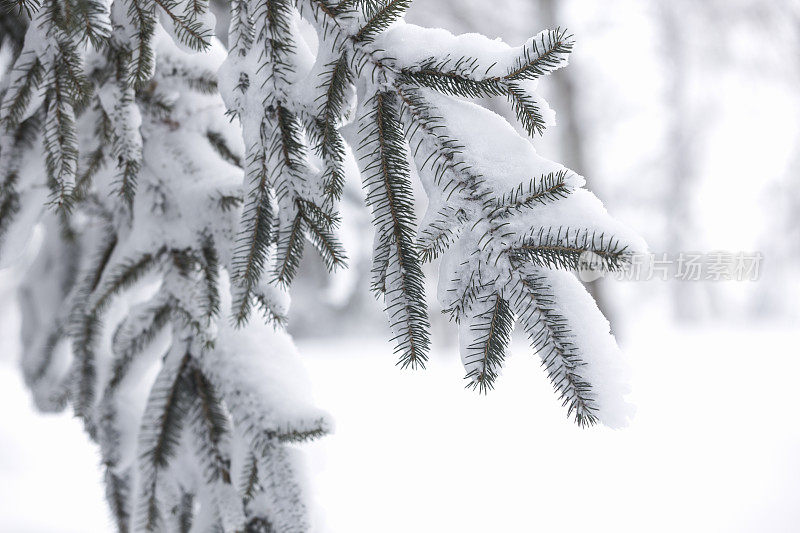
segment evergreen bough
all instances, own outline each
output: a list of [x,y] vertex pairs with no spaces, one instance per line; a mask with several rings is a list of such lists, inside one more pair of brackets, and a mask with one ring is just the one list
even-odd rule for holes
[[[548,105],[534,93],[537,80],[565,64],[573,42],[564,30],[544,31],[517,49],[477,36],[456,36],[403,23],[410,0],[231,0],[227,54],[212,36],[208,3],[200,0],[5,0],[1,31],[14,65],[2,76],[0,116],[0,251],[8,255],[37,221],[41,246],[21,285],[25,377],[40,408],[55,411],[70,404],[102,451],[109,505],[120,531],[307,531],[309,524],[295,450],[286,445],[321,437],[332,424],[282,377],[297,361],[284,327],[290,287],[309,241],[332,271],[347,261],[336,234],[351,142],[355,146],[375,230],[371,288],[384,302],[401,367],[425,367],[430,345],[423,263],[440,259],[439,301],[459,327],[467,385],[484,392],[493,388],[503,365],[514,325],[521,323],[564,405],[579,425],[625,423],[624,384],[615,370],[617,351],[609,327],[572,273],[587,253],[609,271],[622,268],[642,242],[609,216],[575,173],[537,156],[530,143],[502,119],[468,99],[505,96],[525,133],[539,135],[550,122]],[[420,225],[415,218],[415,178],[420,180],[429,204]],[[300,29],[307,22],[316,30],[317,42],[309,42]]]

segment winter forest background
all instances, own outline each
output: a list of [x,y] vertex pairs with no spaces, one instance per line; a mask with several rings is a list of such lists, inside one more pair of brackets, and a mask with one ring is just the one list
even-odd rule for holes
[[[317,509],[328,531],[793,531],[800,529],[800,425],[796,389],[800,310],[800,237],[796,217],[800,202],[800,3],[795,0],[735,0],[698,2],[687,0],[415,0],[406,21],[458,32],[480,32],[517,46],[544,27],[567,26],[578,41],[569,66],[541,82],[541,91],[556,113],[557,125],[534,142],[539,153],[581,172],[610,212],[641,234],[654,254],[761,253],[757,280],[733,281],[654,279],[648,281],[598,280],[591,286],[632,366],[633,399],[638,414],[629,428],[617,431],[599,427],[583,430],[568,422],[521,334],[515,331],[510,361],[495,391],[484,397],[462,388],[454,327],[434,315],[432,362],[424,373],[397,370],[382,311],[368,291],[371,232],[359,182],[351,178],[342,204],[343,240],[350,257],[350,269],[329,277],[316,257],[306,262],[293,288],[290,326],[313,384],[316,402],[335,415],[336,433],[307,446]],[[71,415],[43,416],[34,412],[18,371],[18,305],[8,289],[19,272],[11,268],[0,272],[0,531],[110,531],[96,451]],[[487,103],[499,113],[508,113],[504,106]]]

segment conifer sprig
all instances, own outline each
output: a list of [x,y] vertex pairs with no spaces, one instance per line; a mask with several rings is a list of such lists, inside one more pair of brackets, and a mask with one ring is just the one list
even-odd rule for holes
[[124,71],[128,73],[127,83],[136,87],[141,87],[151,79],[155,68],[154,37],[157,21],[154,6],[149,0],[125,0],[125,12],[126,20],[122,21],[126,24],[131,25],[136,31],[122,37],[124,47],[119,57],[124,60],[126,64]]
[[431,57],[412,67],[403,69],[399,79],[401,83],[413,86],[426,87],[445,94],[467,98],[477,98],[501,95],[505,94],[506,90],[503,78],[496,76],[484,76],[481,67],[480,62],[477,58],[466,56],[455,58],[448,56],[444,58]]
[[18,185],[21,180],[20,169],[24,157],[34,146],[37,134],[41,128],[41,112],[27,119],[16,127],[11,134],[0,135],[0,142],[3,149],[0,153],[0,245],[2,245],[4,236],[13,223],[14,218],[21,209]]
[[363,3],[366,17],[366,21],[354,35],[353,40],[357,42],[368,42],[374,39],[374,37],[387,29],[390,25],[404,14],[411,4],[411,0],[387,0],[383,2],[367,2]]
[[35,92],[42,84],[44,75],[44,68],[40,59],[33,51],[23,51],[20,55],[10,74],[13,78],[8,91],[3,99],[2,114],[2,124],[7,131],[13,131],[27,113],[32,98]]
[[577,229],[566,227],[541,227],[521,239],[518,244],[514,244],[510,252],[515,260],[527,262],[542,267],[577,270],[580,266],[581,257],[585,254],[590,254],[600,262],[606,271],[617,271],[630,262],[630,255],[626,246],[621,244],[617,239],[587,228]]
[[141,309],[135,309],[118,328],[113,338],[112,349],[116,357],[111,370],[111,375],[103,391],[98,407],[100,419],[98,426],[98,437],[104,452],[104,462],[108,468],[117,468],[120,457],[120,448],[118,398],[119,389],[131,371],[132,367],[145,351],[149,349],[160,334],[170,327],[174,309],[170,303],[160,302],[155,304],[149,304]]
[[[142,493],[136,496],[140,503],[139,516],[139,527],[146,531],[154,531],[163,528],[163,516],[159,500],[159,474],[169,467],[170,460],[175,454],[181,440],[181,435],[187,416],[190,384],[185,374],[191,359],[190,354],[181,350],[173,350],[169,355],[151,390],[143,418],[145,422],[140,430],[139,447],[140,471],[143,477],[140,483]],[[176,347],[186,346],[179,342]]]
[[489,207],[491,211],[490,217],[494,219],[507,217],[515,213],[565,198],[575,189],[566,182],[571,173],[564,169],[557,172],[552,172],[535,179],[531,179],[527,185],[521,183],[513,190],[493,200]]
[[172,0],[151,0],[170,20],[174,28],[175,34],[179,40],[194,50],[206,50],[210,45],[210,40],[213,35],[213,30],[205,26],[201,21],[197,20],[197,16],[202,14],[203,10],[191,10],[182,12],[181,9],[183,2]]
[[540,103],[522,87],[521,82],[535,79],[548,74],[564,66],[573,47],[572,36],[560,28],[542,33],[524,46],[521,55],[508,67],[504,75],[488,75],[499,68],[497,62],[485,67],[478,58],[466,56],[431,57],[415,65],[402,68],[398,77],[399,84],[429,88],[445,94],[466,98],[480,98],[496,96],[506,96],[523,128],[532,136],[542,134],[547,125]]
[[269,188],[269,170],[266,165],[267,159],[260,144],[254,143],[249,147],[245,169],[245,179],[249,180],[250,188],[245,201],[239,235],[236,240],[236,244],[232,266],[235,279],[242,286],[240,298],[235,302],[237,324],[246,322],[251,304],[251,294],[263,271],[268,255],[268,248],[273,239],[273,203],[272,194]]
[[88,41],[93,47],[98,48],[102,47],[107,41],[111,34],[112,29],[110,17],[110,4],[102,0],[81,0],[73,3],[71,17],[73,19],[69,24],[74,30],[79,41]]
[[363,139],[359,148],[364,164],[362,171],[365,188],[367,192],[366,202],[372,209],[377,234],[373,286],[379,287],[386,301],[386,312],[395,337],[401,367],[424,367],[429,346],[429,327],[420,258],[415,241],[415,221],[407,151],[401,123],[397,96],[389,92],[377,94],[365,104],[367,111],[362,115],[360,133]]
[[323,160],[325,165],[324,186],[324,194],[329,204],[339,200],[344,188],[345,178],[343,166],[346,153],[344,140],[338,130],[345,110],[346,93],[351,83],[351,75],[348,65],[347,55],[342,53],[336,61],[328,64],[325,72],[321,73],[321,81],[318,87],[320,93],[316,100],[318,106],[316,115],[309,130],[309,134],[316,151]]
[[24,13],[29,19],[40,9],[42,1],[40,0],[3,0],[0,4],[0,10],[7,12],[12,12],[16,11],[18,16]]
[[[245,324],[254,303],[259,303],[258,286],[267,267],[265,260],[270,255],[271,281],[285,287],[291,284],[299,267],[307,239],[315,246],[329,270],[342,266],[347,258],[334,233],[337,224],[336,203],[343,187],[344,142],[338,130],[349,73],[336,62],[322,83],[328,98],[315,109],[301,105],[290,97],[297,39],[291,22],[295,12],[291,0],[276,0],[268,2],[233,5],[232,38],[236,39],[238,50],[228,61],[234,61],[249,53],[249,48],[256,47],[265,66],[252,73],[243,65],[237,76],[242,81],[234,88],[233,101],[244,102],[249,92],[257,91],[260,95],[252,109],[237,107],[231,112],[261,118],[242,123],[244,139],[255,139],[249,146],[250,158],[259,162],[250,182],[257,185],[245,200],[245,209],[233,262],[238,288],[235,317],[238,324]],[[320,172],[309,163],[310,143],[323,160],[324,168]],[[250,78],[261,78],[257,87],[250,84]],[[252,20],[255,28],[252,40],[248,29]],[[269,317],[280,317],[279,313],[266,312]]]
[[233,150],[226,142],[224,137],[216,131],[208,130],[206,133],[206,137],[211,145],[224,160],[240,168],[243,168],[242,157]]
[[96,344],[104,313],[114,296],[131,287],[145,275],[155,268],[165,252],[161,249],[155,254],[146,253],[134,259],[124,260],[108,269],[116,241],[112,239],[98,255],[96,265],[88,272],[79,288],[78,301],[73,313],[73,337],[76,342],[74,367],[77,392],[74,400],[76,412],[90,421],[89,413],[94,400],[96,385]]
[[542,107],[542,103],[534,98],[526,92],[518,85],[510,82],[507,86],[506,96],[514,111],[519,122],[530,136],[542,135],[547,126],[547,122]]
[[468,382],[467,386],[484,393],[493,388],[496,379],[505,359],[505,355],[510,339],[514,324],[514,316],[509,303],[498,293],[483,293],[478,297],[478,301],[473,305],[481,307],[461,327],[469,329],[461,333],[471,340],[466,349],[464,356],[464,365],[467,370],[465,378]]
[[574,46],[573,36],[564,29],[559,28],[541,33],[537,38],[533,38],[524,46],[522,55],[515,60],[515,64],[508,69],[507,73],[503,76],[503,80],[510,82],[535,79],[551,73],[564,65]]
[[433,220],[420,229],[418,236],[418,243],[422,262],[426,263],[435,259],[457,240],[467,219],[465,212],[458,208],[451,206],[444,206]]
[[544,272],[538,272],[534,268],[523,271],[515,280],[516,297],[512,302],[517,315],[524,326],[532,347],[542,357],[542,364],[568,413],[581,427],[594,425],[598,420],[598,407],[595,402],[591,383],[583,376],[583,368],[586,364],[578,339],[574,337],[569,317],[559,313],[556,293]]

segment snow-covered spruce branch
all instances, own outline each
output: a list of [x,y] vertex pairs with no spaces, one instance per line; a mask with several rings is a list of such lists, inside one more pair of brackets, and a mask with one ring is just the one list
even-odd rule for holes
[[[422,265],[440,259],[439,302],[458,324],[468,386],[489,391],[502,368],[514,323],[521,322],[569,414],[581,425],[625,423],[624,382],[609,326],[571,271],[589,251],[606,269],[620,269],[642,241],[606,213],[578,175],[537,155],[530,142],[500,117],[467,99],[505,96],[525,132],[540,134],[553,115],[535,90],[539,78],[564,65],[573,43],[564,30],[544,31],[517,49],[476,35],[460,36],[403,23],[410,0],[232,0],[228,52],[212,36],[207,2],[196,0],[10,0],[16,24],[0,26],[15,63],[0,83],[0,253],[20,252],[32,226],[40,223],[41,248],[20,289],[24,315],[24,373],[40,408],[54,410],[71,403],[100,447],[107,472],[108,500],[120,530],[241,530],[306,531],[309,526],[296,458],[288,443],[319,437],[330,429],[329,417],[311,406],[297,386],[295,352],[282,326],[287,308],[286,290],[295,276],[308,240],[333,270],[346,262],[337,238],[338,206],[351,153],[341,129],[349,124],[375,226],[372,287],[384,300],[401,366],[424,367],[430,342]],[[418,175],[429,202],[418,227],[412,192]],[[317,31],[316,41],[300,30],[307,21]],[[271,325],[250,317],[259,309]]]
[[[281,234],[297,227],[291,198],[301,190],[335,220],[335,204],[326,200],[326,181],[342,166],[342,141],[336,129],[355,120],[353,141],[357,147],[368,205],[372,208],[376,233],[373,257],[373,289],[383,297],[402,367],[424,366],[429,345],[428,321],[421,264],[441,256],[440,303],[460,325],[462,353],[469,385],[484,391],[492,388],[502,366],[513,322],[522,321],[558,392],[579,424],[623,424],[626,417],[623,376],[605,369],[616,365],[607,324],[590,299],[576,309],[565,300],[570,284],[581,288],[574,276],[547,283],[553,270],[575,270],[582,255],[591,252],[607,270],[621,269],[632,253],[645,247],[638,237],[609,217],[597,199],[583,188],[583,178],[538,156],[530,143],[501,118],[466,99],[505,96],[524,130],[534,136],[552,122],[552,113],[535,91],[538,79],[565,65],[573,39],[565,30],[544,31],[516,49],[479,36],[461,36],[405,24],[401,18],[410,1],[275,0],[268,2],[236,2],[234,9],[234,48],[221,72],[221,89],[231,112],[240,117],[249,151],[286,152],[295,159],[269,158],[247,200],[254,206],[265,202],[262,175],[268,175],[269,191],[290,190],[275,216],[275,236],[244,220],[239,240],[247,244],[236,251],[245,267],[275,242],[294,273],[301,249],[288,246]],[[412,175],[420,177],[428,199],[427,213],[417,229],[413,208]],[[317,29],[318,51],[314,57],[299,28],[302,16]],[[288,114],[300,131],[281,132],[272,115]],[[245,289],[260,278],[262,269],[243,269],[239,282]],[[292,281],[280,271],[274,277],[285,282]]]
[[[320,437],[331,429],[330,417],[309,403],[293,345],[281,326],[288,302],[284,291],[268,283],[258,287],[254,299],[275,326],[256,320],[237,330],[231,324],[230,272],[236,227],[241,216],[243,149],[238,129],[230,124],[216,89],[216,73],[225,51],[211,37],[204,3],[131,0],[113,2],[44,2],[30,5],[33,20],[16,17],[23,30],[16,41],[3,40],[16,50],[14,67],[3,76],[0,154],[0,254],[5,262],[20,252],[38,221],[42,244],[19,289],[23,313],[23,371],[39,408],[58,411],[70,402],[101,449],[109,504],[119,530],[177,531],[244,530],[307,531],[308,519],[299,460],[289,444]],[[315,225],[328,223],[311,208],[302,207]],[[86,34],[86,25],[105,31]],[[70,45],[73,56],[58,52]],[[56,208],[43,209],[49,198]]]

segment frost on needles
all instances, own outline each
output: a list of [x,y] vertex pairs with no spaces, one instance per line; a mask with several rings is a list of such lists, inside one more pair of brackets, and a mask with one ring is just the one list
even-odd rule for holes
[[[503,96],[528,136],[539,135],[554,115],[536,92],[538,79],[565,65],[573,41],[565,30],[544,31],[516,49],[476,34],[459,36],[402,22],[409,0],[231,0],[228,51],[212,36],[213,16],[203,0],[5,0],[1,30],[4,55],[14,60],[0,80],[0,259],[35,255],[20,284],[25,376],[39,408],[56,411],[70,404],[102,451],[109,503],[120,531],[307,531],[310,527],[301,463],[292,444],[322,436],[333,427],[328,415],[311,405],[291,340],[284,329],[289,289],[308,245],[315,248],[331,271],[346,265],[346,254],[337,238],[338,204],[355,150],[375,229],[371,288],[384,303],[401,367],[425,366],[431,342],[423,265],[439,261],[438,303],[459,326],[461,353],[468,385],[486,393],[501,373],[513,326],[521,324],[569,415],[580,425],[624,425],[628,412],[618,350],[607,323],[573,273],[582,253],[593,252],[607,270],[619,270],[644,243],[609,215],[574,172],[538,156],[531,143],[504,119],[470,100]],[[417,222],[413,189],[418,178],[428,200],[425,215]],[[29,239],[41,243],[26,253]]]

